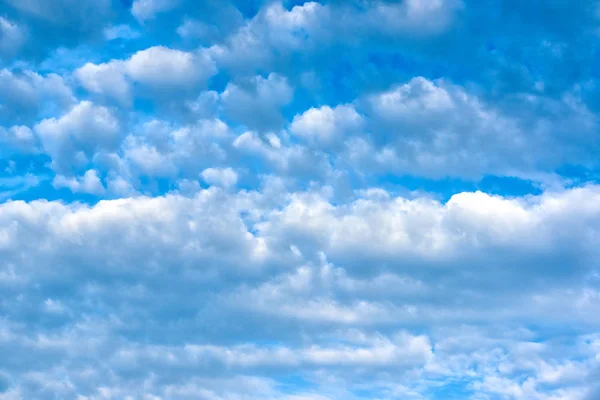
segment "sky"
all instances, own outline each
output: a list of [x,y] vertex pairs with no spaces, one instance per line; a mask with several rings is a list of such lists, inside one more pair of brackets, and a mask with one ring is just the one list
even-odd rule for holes
[[0,400],[193,400],[600,400],[600,2],[596,0],[201,0],[0,0]]

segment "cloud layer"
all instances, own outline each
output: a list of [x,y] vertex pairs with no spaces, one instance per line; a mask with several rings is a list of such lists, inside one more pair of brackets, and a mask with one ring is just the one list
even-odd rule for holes
[[294,1],[88,0],[7,0],[0,7],[0,400],[57,399],[351,400],[356,399],[597,400],[599,391],[600,329],[597,313],[600,302],[600,227],[598,61],[599,4],[595,1],[545,2],[442,0]]

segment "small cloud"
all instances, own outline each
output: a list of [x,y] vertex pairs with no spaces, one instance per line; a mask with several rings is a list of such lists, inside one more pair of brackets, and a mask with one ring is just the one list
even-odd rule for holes
[[204,181],[209,184],[215,186],[220,186],[224,188],[228,188],[233,186],[237,183],[238,179],[238,175],[233,169],[228,167],[229,168],[208,168],[202,171],[201,175]]
[[123,24],[117,25],[104,28],[104,36],[106,40],[113,40],[118,39],[131,40],[139,38],[142,34],[138,31],[133,29],[128,25]]

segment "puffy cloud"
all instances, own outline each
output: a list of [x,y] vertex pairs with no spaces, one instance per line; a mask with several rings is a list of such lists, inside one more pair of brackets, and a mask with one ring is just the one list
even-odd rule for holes
[[284,53],[292,55],[294,51],[305,51],[315,45],[321,39],[321,32],[329,32],[321,27],[328,26],[329,18],[329,10],[326,6],[313,2],[308,2],[302,5],[295,6],[289,11],[283,8],[282,3],[274,2],[265,8],[236,32],[228,37],[224,44],[217,44],[210,48],[211,53],[218,62],[235,70],[244,70],[269,65],[274,62],[274,52]]
[[[405,163],[406,168],[419,168],[434,175],[462,175],[492,173],[499,174],[553,169],[565,163],[588,163],[590,158],[584,157],[586,147],[593,146],[590,133],[597,124],[596,117],[589,112],[584,105],[567,94],[561,103],[539,96],[519,96],[514,99],[515,107],[521,107],[520,111],[508,110],[500,104],[493,107],[459,87],[436,83],[420,78],[415,78],[408,83],[374,96],[371,100],[374,120],[382,134],[379,138],[385,149],[391,150],[389,163]],[[581,146],[577,152],[579,160],[572,157],[570,146]],[[530,148],[542,148],[547,150],[531,155]],[[576,136],[567,138],[565,129],[576,132]],[[562,107],[561,116],[555,107]],[[403,160],[410,160],[412,167]]]
[[[282,399],[274,388],[293,375],[308,383],[290,387],[294,392],[319,393],[333,398],[359,396],[366,390],[379,396],[408,392],[424,397],[435,396],[434,388],[465,381],[465,390],[493,396],[504,394],[517,399],[585,394],[587,373],[595,368],[599,342],[591,333],[598,327],[592,311],[598,304],[598,297],[582,303],[582,292],[596,293],[598,210],[599,188],[591,186],[529,198],[511,199],[477,193],[460,193],[444,204],[429,200],[366,195],[346,204],[333,204],[316,192],[289,194],[274,204],[261,192],[228,193],[214,188],[199,190],[190,198],[175,194],[154,198],[143,197],[99,202],[94,206],[43,201],[0,204],[0,247],[4,261],[0,276],[5,321],[0,336],[4,373],[11,378],[5,393],[20,393],[24,396],[126,396],[135,393],[175,399],[185,387],[189,396],[199,395],[196,386],[227,395],[237,390],[210,379],[234,382],[242,375],[262,379],[279,370],[265,390]],[[524,329],[530,320],[566,322],[578,336],[567,343],[554,336]],[[542,303],[566,289],[563,308]],[[78,184],[82,187],[98,175],[90,172]]]
[[134,197],[140,194],[136,191],[130,182],[129,182],[121,176],[117,175],[113,173],[112,176],[106,179],[106,185],[109,193],[113,194],[116,197]]
[[0,398],[129,399],[419,399],[436,398],[585,400],[596,395],[600,357],[598,253],[600,188],[595,184],[598,166],[596,43],[599,22],[597,1],[527,3],[518,1],[404,0],[282,2],[259,0],[128,0],[74,1],[8,0],[0,9],[0,176]]
[[178,35],[184,39],[190,41],[194,40],[207,41],[215,40],[222,36],[222,33],[218,26],[193,19],[186,18],[182,24],[177,29]]
[[27,37],[19,52],[12,55],[25,57],[42,58],[54,49],[63,46],[74,46],[90,40],[101,38],[103,29],[119,14],[124,10],[121,3],[116,3],[117,7],[113,8],[113,2],[109,0],[86,0],[82,1],[66,0],[59,0],[51,4],[42,0],[27,0],[23,1],[7,0],[2,10],[26,27]]
[[201,172],[201,175],[204,181],[211,185],[220,186],[226,188],[233,186],[237,183],[238,178],[238,174],[231,168],[208,168]]
[[[159,33],[162,38],[167,37],[177,43],[182,41],[187,49],[200,45],[208,47],[220,42],[245,23],[245,18],[255,13],[254,7],[259,7],[265,0],[255,0],[251,2],[235,0],[209,0],[201,2],[190,0],[143,0],[134,2],[132,10],[133,14],[149,32]],[[166,43],[162,39],[159,43]]]
[[366,11],[364,18],[365,24],[369,29],[393,36],[400,35],[408,35],[423,36],[439,34],[447,29],[453,23],[457,12],[463,9],[464,3],[460,0],[445,0],[426,2],[415,0],[408,0],[400,2],[393,2],[389,3],[384,1],[372,2],[373,6]]
[[[222,121],[218,119],[208,119],[204,120],[198,120],[195,124],[164,129],[160,124],[152,123],[144,127],[147,137],[153,134],[151,141],[166,156],[172,159],[173,163],[182,171],[187,171],[195,176],[208,165],[225,161],[228,154],[227,149],[233,137],[229,127]],[[167,135],[162,136],[160,132]]]
[[37,150],[37,139],[31,129],[25,126],[13,126],[12,128],[6,129],[0,127],[0,142],[9,149],[15,151],[15,150],[26,154],[34,152]]
[[326,145],[343,140],[344,136],[359,133],[363,125],[363,120],[362,116],[358,114],[352,106],[346,105],[341,105],[332,109],[330,106],[324,106],[318,109],[312,108],[300,115],[295,116],[290,126],[290,130],[295,134],[311,142]]
[[236,69],[277,64],[276,58],[282,53],[295,58],[294,52],[299,52],[305,56],[300,62],[309,60],[319,63],[319,59],[313,59],[310,55],[315,52],[317,57],[326,56],[326,50],[337,46],[353,46],[358,43],[370,46],[372,38],[407,38],[426,37],[439,34],[448,28],[452,23],[456,13],[464,7],[461,1],[448,0],[425,3],[411,0],[396,3],[384,1],[352,2],[333,2],[324,5],[318,2],[306,2],[288,9],[284,8],[281,2],[274,2],[266,6],[251,20],[235,34],[229,37],[224,45],[216,45],[213,49],[216,58],[226,65]]
[[99,64],[99,65],[88,63],[75,71],[75,76],[84,88],[88,91],[97,94],[101,94],[112,97],[126,104],[131,101],[131,87],[124,73],[124,64],[117,62]]
[[372,121],[377,134],[373,137],[380,152],[379,162],[407,173],[414,173],[437,176],[479,174],[483,172],[496,173],[500,165],[507,165],[506,158],[512,154],[525,152],[527,148],[523,132],[519,129],[518,122],[506,117],[496,110],[487,107],[477,97],[470,95],[459,87],[446,86],[423,78],[414,78],[407,83],[373,96],[369,101],[372,108]]
[[298,48],[305,43],[305,38],[323,32],[319,26],[323,22],[329,19],[327,7],[315,2],[307,2],[302,5],[295,6],[289,11],[283,8],[282,4],[276,2],[266,8],[263,15],[260,16],[266,25],[266,33],[268,36],[269,42],[277,48]]
[[[374,175],[393,173],[434,178],[457,177],[476,180],[485,175],[516,176],[536,180],[539,173],[551,173],[564,165],[579,165],[588,168],[596,164],[593,155],[597,149],[594,133],[599,120],[575,92],[566,92],[559,101],[542,95],[527,95],[522,93],[502,101],[491,102],[475,92],[442,80],[432,81],[418,76],[405,83],[356,99],[353,105],[343,104],[333,108],[326,106],[312,108],[295,116],[289,125],[289,129],[294,136],[321,150],[326,151],[336,166]],[[531,153],[531,148],[540,149]]]
[[231,169],[219,167],[235,160],[234,148],[231,143],[235,137],[228,126],[219,119],[200,119],[193,124],[183,125],[172,124],[165,121],[154,120],[134,126],[130,134],[123,137],[119,135],[114,146],[96,146],[84,160],[107,176],[106,180],[110,194],[118,196],[127,196],[138,191],[142,193],[156,193],[160,181],[175,185],[180,181],[198,179],[203,170],[209,169],[208,176],[211,184],[220,185],[218,175],[222,178],[222,185],[235,183],[237,176]]
[[138,84],[153,95],[178,94],[195,89],[205,84],[208,79],[217,72],[215,65],[207,53],[203,51],[187,52],[171,49],[161,46],[157,46],[138,51],[125,61],[115,60],[99,65],[88,63],[75,71],[75,75],[85,89],[93,93],[113,97],[128,105],[132,100],[132,84]]
[[129,137],[124,144],[124,156],[131,164],[135,168],[139,169],[142,174],[150,176],[171,176],[175,174],[176,168],[168,157],[168,154],[164,154],[157,150],[157,148],[149,144],[141,142],[134,137]]
[[[318,151],[313,151],[305,147],[295,144],[289,142],[283,135],[279,136],[272,133],[263,136],[253,131],[247,131],[237,137],[233,142],[233,147],[240,153],[254,158],[259,160],[273,170],[279,175],[295,178],[307,179],[316,178],[322,178],[332,173],[332,169],[325,153]],[[284,143],[281,139],[286,139]]]
[[119,144],[120,130],[120,123],[118,119],[109,108],[95,105],[88,101],[83,101],[73,107],[70,111],[59,118],[51,118],[45,119],[35,126],[35,132],[39,135],[44,151],[51,155],[54,167],[59,170],[68,169],[79,164],[85,165],[89,159],[99,150],[113,148]]
[[182,87],[186,85],[194,85],[199,82],[203,82],[216,72],[215,65],[206,52],[190,53],[159,46],[156,46],[137,52],[127,61],[126,66],[128,75],[135,81],[152,86],[173,86]]
[[234,83],[229,83],[221,95],[221,99],[226,112],[230,116],[251,129],[265,129],[263,130],[275,129],[283,124],[283,118],[281,114],[281,109],[291,101],[293,96],[293,89],[288,83],[287,78],[272,73],[266,78],[260,76],[256,76],[246,82]]
[[[517,289],[509,280],[503,286],[501,277],[519,275],[519,283],[533,286],[543,270],[545,284],[557,287],[572,279],[578,280],[590,273],[587,254],[595,246],[586,239],[587,235],[572,237],[582,227],[558,228],[564,221],[563,212],[574,212],[595,225],[597,211],[593,207],[582,209],[575,207],[582,199],[597,196],[596,189],[588,188],[570,191],[560,195],[548,195],[527,200],[505,199],[480,193],[464,193],[453,196],[444,206],[430,200],[378,199],[362,199],[344,207],[334,207],[320,196],[306,195],[294,197],[286,207],[273,213],[269,219],[258,225],[259,232],[273,240],[267,242],[283,250],[293,243],[303,255],[315,254],[316,250],[323,251],[330,262],[358,273],[368,262],[372,274],[376,271],[384,272],[391,268],[402,272],[410,271],[411,277],[419,279],[435,274],[438,283],[453,282],[450,290],[479,290],[508,292]],[[472,263],[478,264],[476,278],[452,267]],[[569,269],[562,268],[560,262],[538,264],[532,260],[546,257],[550,260],[569,259]],[[438,315],[439,310],[416,315]],[[571,243],[579,243],[581,250],[574,250]],[[472,277],[473,281],[463,281],[461,277]],[[561,242],[565,247],[556,245]]]
[[445,112],[454,108],[454,102],[447,90],[438,86],[434,83],[423,78],[414,78],[410,82],[390,91],[375,96],[372,101],[375,111],[383,118],[392,122],[408,118],[414,118],[415,121],[422,121],[424,116],[416,113],[441,112]]
[[123,39],[128,40],[138,39],[141,35],[140,31],[135,30],[128,25],[121,24],[119,25],[111,26],[104,29],[104,37],[108,40]]
[[182,2],[179,0],[135,0],[132,5],[131,12],[138,21],[143,22],[150,19],[154,18],[157,13],[168,11],[176,7]]
[[193,119],[215,117],[217,113],[219,98],[219,94],[215,91],[209,90],[211,91],[204,91],[193,100],[186,102],[185,106],[190,113],[193,117]]
[[70,178],[60,175],[56,176],[53,181],[53,185],[58,188],[63,187],[69,188],[72,192],[80,192],[97,195],[102,195],[105,191],[105,189],[95,170],[89,170],[80,178]]
[[14,123],[28,123],[36,117],[44,116],[64,110],[75,102],[74,95],[61,76],[51,73],[44,76],[28,69],[22,72],[14,72],[4,68],[0,72],[0,116],[0,121],[8,121]]

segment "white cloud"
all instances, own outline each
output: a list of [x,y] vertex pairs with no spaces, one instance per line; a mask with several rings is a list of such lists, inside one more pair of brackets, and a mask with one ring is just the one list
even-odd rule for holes
[[211,185],[225,187],[223,188],[228,188],[233,186],[237,183],[238,175],[233,169],[228,167],[229,168],[208,168],[202,171],[201,175],[204,181]]
[[105,191],[105,189],[95,170],[89,170],[81,177],[77,177],[69,178],[58,174],[54,179],[53,182],[54,187],[58,188],[65,187],[74,192],[79,192],[97,195],[102,195]]
[[37,140],[31,129],[25,126],[14,126],[6,130],[0,126],[0,142],[9,149],[13,150],[17,150],[27,154],[36,152],[37,148]]
[[413,41],[436,36],[445,32],[452,26],[464,3],[460,0],[438,0],[426,2],[415,0],[392,2],[375,0],[366,2],[360,6],[347,2],[332,2],[328,4],[317,2],[309,2],[286,9],[281,2],[272,2],[262,9],[244,26],[226,39],[224,43],[214,45],[211,49],[212,56],[222,65],[237,71],[245,71],[273,66],[281,56],[292,57],[302,54],[304,60],[310,60],[306,67],[311,68],[320,63],[331,46],[347,46],[352,50],[358,45],[370,46],[373,39],[392,39]]
[[414,336],[401,331],[392,337],[373,337],[365,347],[349,346],[323,347],[318,345],[297,349],[278,347],[271,349],[263,349],[250,345],[243,345],[232,348],[223,348],[216,346],[207,346],[189,345],[185,347],[185,353],[179,354],[180,363],[191,362],[196,359],[213,358],[231,367],[275,366],[300,368],[304,365],[319,367],[332,367],[351,368],[357,366],[367,367],[394,366],[407,367],[425,364],[432,355],[431,344],[426,336]]
[[[600,188],[591,186],[529,198],[513,199],[476,193],[461,193],[445,204],[426,199],[404,199],[381,193],[334,205],[321,192],[283,193],[279,198],[252,190],[229,194],[217,188],[191,190],[188,197],[174,194],[155,198],[141,197],[100,202],[92,206],[48,201],[12,202],[0,204],[0,246],[3,256],[0,285],[7,322],[0,329],[0,342],[10,366],[11,388],[33,398],[51,394],[97,397],[110,393],[123,397],[135,393],[164,398],[199,395],[195,385],[227,396],[234,388],[197,383],[211,377],[230,380],[237,375],[263,376],[273,368],[311,380],[315,391],[332,398],[347,398],[357,390],[410,392],[426,396],[425,380],[440,386],[456,380],[469,382],[482,394],[512,393],[517,398],[570,395],[586,392],[585,371],[593,371],[599,346],[585,335],[596,330],[598,322],[592,318],[600,300],[587,277],[597,269]],[[559,344],[524,328],[530,320],[568,323],[579,336],[578,342]],[[90,170],[82,179],[62,182],[79,190],[96,187],[98,175]],[[554,298],[560,290],[562,307],[541,307],[540,297]],[[584,289],[590,293],[583,304],[576,295]],[[524,374],[531,380],[526,386],[519,377]],[[112,370],[110,382],[100,378]],[[27,326],[32,317],[41,322]],[[543,270],[544,282],[536,281]],[[432,327],[424,334],[420,326]]]
[[[600,257],[600,186],[576,183],[592,179],[599,151],[595,78],[589,76],[596,23],[585,0],[564,7],[554,4],[483,8],[457,0],[274,1],[108,0],[8,0],[0,18],[0,57],[7,66],[0,74],[0,399],[62,399],[359,400],[364,398],[422,400],[456,392],[465,398],[527,400],[595,400],[600,363]],[[489,174],[556,183],[539,195],[515,196],[460,191],[460,187],[494,187],[494,193],[521,191],[521,185]],[[510,17],[499,43],[492,25],[496,16]],[[409,186],[435,187],[435,193],[411,192]],[[563,56],[574,47],[577,68]]]
[[279,136],[271,133],[267,134],[263,137],[254,131],[247,131],[236,138],[233,142],[233,147],[240,152],[244,154],[256,157],[269,165],[273,168],[280,174],[295,177],[321,177],[326,176],[332,172],[329,164],[324,153],[311,151],[305,147],[289,143],[283,144]]
[[185,18],[182,24],[177,29],[177,34],[187,40],[201,40],[209,42],[215,41],[221,34],[219,26],[188,18]]
[[216,91],[208,90],[200,93],[194,100],[186,102],[185,106],[195,117],[200,118],[204,118],[208,119],[217,115],[219,95]]
[[312,48],[319,42],[325,43],[323,35],[328,35],[332,29],[323,29],[323,26],[333,26],[330,22],[329,8],[315,2],[307,2],[302,5],[294,6],[289,12],[278,2],[273,2],[263,9],[235,33],[226,38],[225,43],[213,45],[209,50],[219,64],[238,70],[245,70],[268,65],[274,60],[274,51],[291,54],[295,51],[306,51]]
[[237,83],[229,83],[221,95],[221,99],[226,112],[233,118],[250,128],[257,129],[275,129],[283,124],[283,119],[281,113],[282,107],[288,104],[292,99],[294,90],[289,84],[286,78],[274,73],[270,73],[267,78],[260,76],[256,76],[248,81]]
[[[443,114],[449,112],[455,112],[457,107],[456,101],[460,100],[469,100],[465,94],[459,93],[455,99],[449,91],[433,82],[421,77],[416,77],[407,83],[372,97],[371,100],[375,112],[384,119],[394,123],[402,122],[409,119],[411,123],[427,123],[424,117],[438,117],[435,122],[443,123],[447,122],[435,114]],[[456,118],[461,118],[457,114]]]
[[264,22],[270,45],[280,49],[301,49],[302,46],[307,44],[307,37],[311,38],[318,35],[324,34],[325,30],[322,27],[324,22],[329,21],[330,16],[328,7],[316,2],[307,2],[302,5],[293,6],[289,11],[283,8],[282,4],[276,2],[268,6],[264,11],[264,15],[260,16]]
[[134,197],[139,194],[133,187],[130,182],[129,182],[120,176],[114,176],[106,180],[108,192],[117,197]]
[[134,170],[150,177],[154,176],[188,178],[197,178],[201,171],[211,165],[217,165],[227,160],[229,142],[232,138],[229,127],[219,119],[198,120],[195,124],[180,127],[172,126],[160,121],[152,121],[143,125],[137,134],[128,136],[121,147],[123,158],[129,162],[129,166]]
[[[103,29],[116,19],[123,4],[116,3],[111,0],[57,0],[50,2],[43,0],[3,0],[2,17],[15,18],[8,27],[0,22],[0,48],[4,42],[2,33],[7,33],[8,46],[10,50],[8,56],[8,61],[16,61],[14,65],[18,65],[22,62],[28,63],[32,60],[34,65],[41,61],[46,59],[48,63],[53,64],[48,57],[53,58],[60,53],[64,53],[79,45],[102,38]],[[67,60],[58,56],[53,60],[61,63]],[[20,58],[11,60],[11,56],[17,56]]]
[[160,46],[156,46],[135,53],[126,63],[127,74],[135,81],[152,86],[173,86],[184,87],[187,85],[195,85],[206,80],[211,76],[216,73],[216,68],[214,63],[206,52],[187,52],[175,50]]
[[131,100],[131,86],[124,73],[125,69],[125,65],[120,62],[111,62],[98,65],[89,63],[75,71],[75,77],[87,91],[97,94],[101,94],[113,97],[125,104],[129,104]]
[[[459,86],[453,85],[443,80],[431,81],[422,77],[416,77],[403,84],[356,100],[357,107],[364,119],[364,131],[369,134],[351,135],[344,140],[345,151],[333,155],[342,163],[362,173],[397,173],[432,178],[457,177],[477,180],[486,175],[514,176],[536,181],[545,176],[535,171],[550,171],[567,163],[587,166],[592,162],[593,132],[598,125],[598,120],[575,94],[565,94],[561,101],[538,96],[518,95],[504,102],[491,103]],[[291,127],[293,133],[303,119],[298,115]],[[305,116],[325,115],[310,109]],[[307,129],[298,131],[306,135]],[[533,154],[531,148],[540,149]],[[321,122],[323,130],[327,123]]]
[[[232,157],[232,142],[235,137],[229,127],[219,119],[201,119],[192,124],[182,126],[165,121],[155,119],[138,125],[134,125],[130,134],[123,136],[119,130],[114,142],[106,143],[93,142],[81,144],[83,140],[92,140],[91,136],[86,138],[77,136],[78,129],[72,129],[74,137],[66,133],[67,129],[56,129],[56,121],[39,127],[39,132],[45,135],[45,151],[57,159],[68,161],[65,165],[55,162],[52,166],[67,176],[74,172],[72,168],[94,168],[106,176],[105,180],[110,197],[134,195],[139,191],[148,194],[156,190],[151,186],[158,178],[174,182],[184,180],[197,180],[202,172],[208,168],[205,179],[216,186],[232,185],[237,181],[237,174],[232,169],[220,167],[227,164]],[[48,132],[47,125],[53,128],[54,133]]]
[[164,154],[157,150],[157,148],[149,144],[141,142],[137,138],[130,136],[125,140],[123,152],[126,159],[130,162],[132,166],[139,169],[142,174],[149,176],[172,176],[176,174],[177,169],[170,159],[168,154]]
[[76,105],[67,113],[59,118],[53,118],[45,119],[35,126],[35,131],[39,136],[45,151],[52,156],[54,165],[59,169],[68,168],[72,161],[82,157],[89,158],[100,149],[108,149],[113,148],[119,144],[120,128],[120,122],[109,108],[102,106],[98,106],[88,101],[83,101]]
[[[441,385],[455,379],[469,382],[482,394],[510,393],[518,398],[585,393],[584,371],[592,370],[598,348],[583,335],[580,344],[529,343],[535,336],[518,321],[540,320],[565,321],[582,335],[598,326],[590,317],[599,300],[580,304],[574,295],[583,288],[597,254],[599,188],[592,186],[530,198],[511,199],[464,192],[444,204],[424,199],[409,200],[381,194],[334,205],[316,192],[286,194],[275,205],[259,192],[226,193],[218,189],[194,189],[188,196],[142,197],[100,202],[93,206],[42,201],[0,204],[0,243],[5,267],[0,274],[8,321],[0,330],[0,345],[15,350],[5,353],[15,385],[32,398],[43,393],[69,393],[92,397],[104,393],[140,393],[168,398],[188,386],[191,397],[197,395],[192,382],[211,376],[224,379],[246,374],[261,376],[272,367],[311,379],[317,391],[338,399],[340,384],[350,390],[395,390],[424,395],[423,379]],[[550,295],[558,287],[569,290],[564,309],[537,307],[535,298]],[[75,190],[100,191],[97,173],[89,171],[81,179],[61,182]],[[46,331],[42,322],[24,332],[18,327],[40,312],[62,328]],[[428,334],[416,333],[423,324],[433,328]],[[113,371],[110,383],[99,379],[109,370]],[[23,312],[25,304],[37,305],[35,311]],[[519,381],[519,373],[530,377],[530,384]],[[31,385],[35,374],[44,386]],[[491,327],[468,329],[464,323]],[[535,282],[542,269],[546,280]],[[161,375],[159,382],[146,369]],[[68,373],[71,384],[60,381]],[[580,362],[570,361],[578,353]],[[234,390],[215,386],[212,390]]]
[[119,25],[111,26],[104,29],[104,37],[108,40],[122,39],[129,40],[137,39],[141,36],[140,32],[133,29],[128,25],[122,24]]
[[33,71],[28,70],[18,73],[3,68],[0,72],[0,99],[2,103],[0,107],[0,119],[6,118],[12,121],[28,122],[36,117],[62,111],[74,103],[75,99],[71,90],[60,75],[52,73],[43,76]]
[[126,104],[132,102],[132,83],[136,83],[156,96],[162,96],[175,91],[179,95],[183,92],[195,89],[205,84],[208,79],[217,72],[215,64],[206,51],[187,52],[160,46],[155,46],[137,52],[126,60],[113,60],[107,63],[97,64],[88,63],[74,72],[75,76],[86,90],[96,94],[100,94],[115,98]]
[[290,126],[290,130],[296,135],[314,143],[325,145],[341,141],[344,137],[359,133],[364,124],[363,118],[355,110],[352,106],[346,105],[341,105],[334,108],[327,106],[323,106],[319,108],[312,108],[300,115],[295,116]]
[[181,0],[134,0],[131,9],[131,13],[138,21],[143,22],[153,19],[157,14],[171,10],[177,7],[181,2]]
[[381,1],[373,2],[373,6],[367,10],[364,16],[364,25],[374,31],[393,36],[403,35],[429,36],[438,34],[444,32],[453,23],[457,13],[464,7],[462,0],[435,0],[431,1],[413,0],[408,0],[397,3]]

